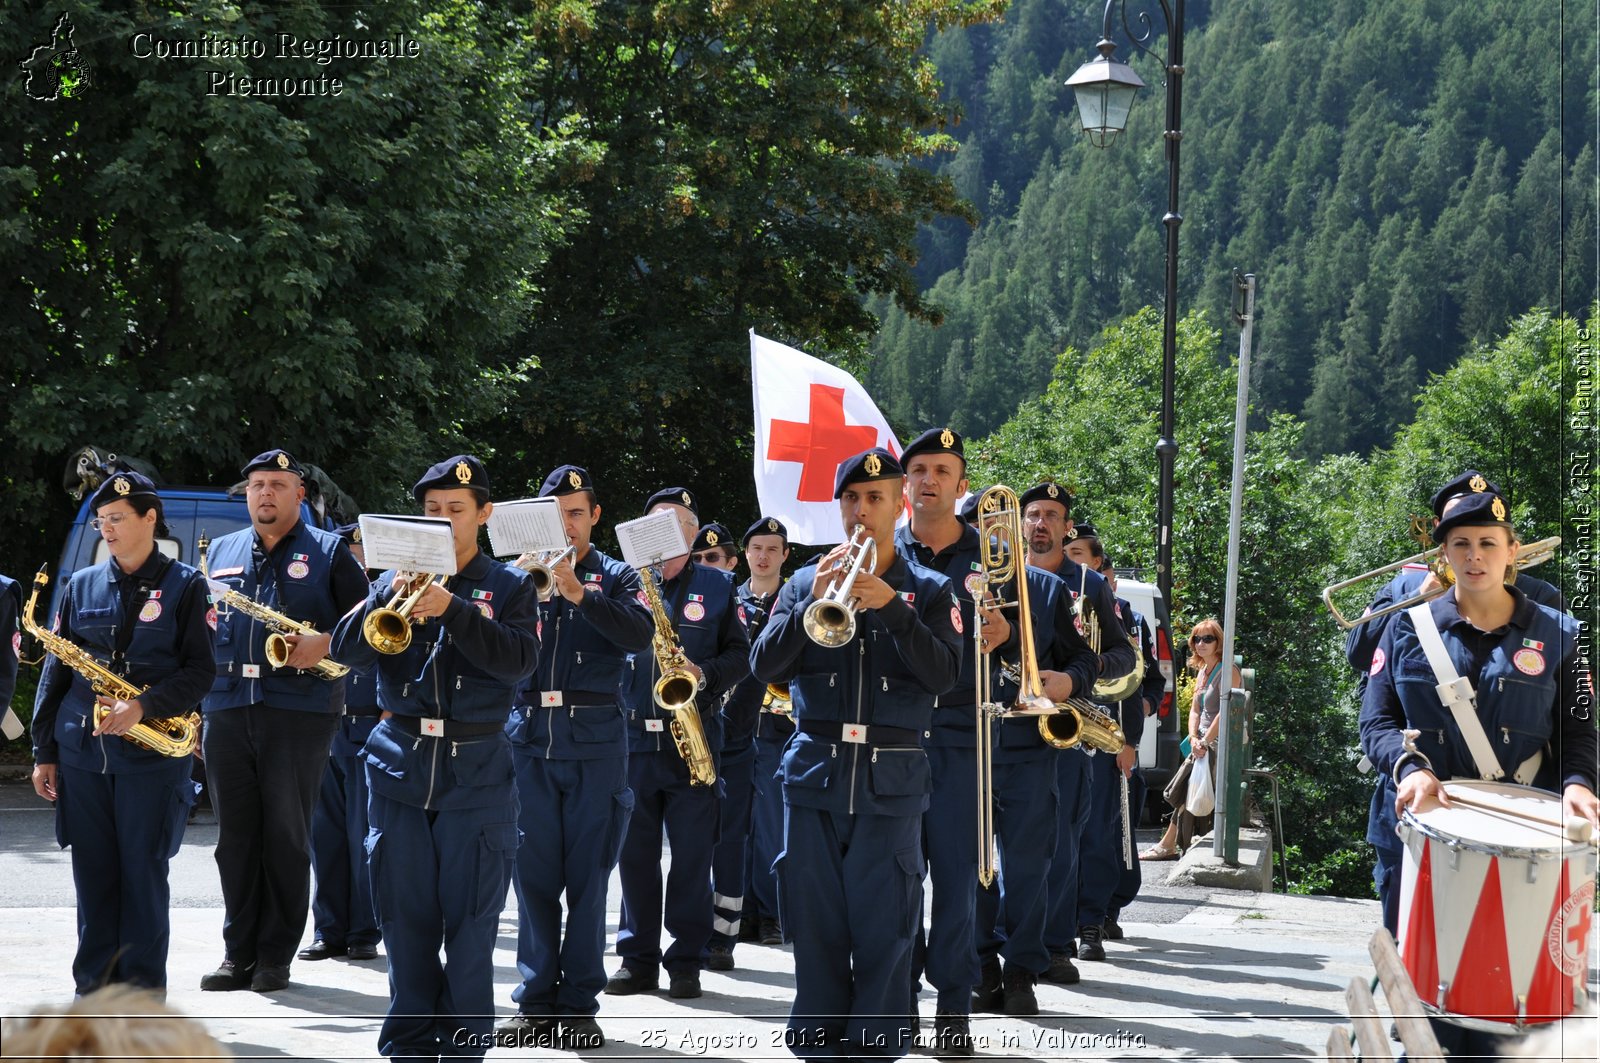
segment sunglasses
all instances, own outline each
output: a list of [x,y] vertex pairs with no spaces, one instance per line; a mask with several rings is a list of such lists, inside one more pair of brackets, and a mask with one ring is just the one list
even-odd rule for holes
[[728,555],[719,550],[707,550],[693,553],[692,557],[695,562],[700,563],[721,564],[725,558],[732,558]]
[[1195,635],[1192,640],[1198,644],[1205,644],[1212,643],[1217,641],[1217,636],[1211,634]]

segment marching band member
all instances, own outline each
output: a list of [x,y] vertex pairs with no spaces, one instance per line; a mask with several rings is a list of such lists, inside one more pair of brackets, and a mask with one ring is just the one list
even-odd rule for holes
[[[784,806],[778,775],[783,750],[795,730],[788,702],[769,696],[767,685],[752,675],[740,684],[730,701],[749,696],[759,707],[754,740],[753,795],[749,849],[749,882],[742,932],[762,945],[780,945],[783,939],[778,917],[777,880],[771,868],[783,849]],[[752,646],[766,625],[783,583],[782,570],[790,555],[786,525],[773,517],[763,517],[751,525],[741,540],[751,577],[737,590]]]
[[[618,693],[627,654],[648,648],[654,628],[636,570],[596,549],[590,541],[601,515],[593,480],[584,468],[563,464],[544,479],[539,496],[556,498],[572,556],[551,566],[557,592],[538,607],[545,648],[537,674],[522,691],[507,726],[515,758],[523,840],[517,856],[515,882],[519,910],[517,964],[522,980],[512,994],[519,1012],[496,1030],[501,1044],[586,1050],[602,1047],[606,1039],[594,1017],[606,979],[604,969],[606,894],[635,798],[627,781],[627,735]],[[562,897],[567,905],[563,938]]]
[[[0,573],[0,720],[7,738],[20,737],[22,731],[20,722],[11,707],[21,655],[21,636],[19,618],[22,599],[21,589],[14,580]],[[12,652],[8,655],[4,650],[7,642]]]
[[[1111,679],[1127,674],[1135,665],[1134,651],[1118,618],[1112,593],[1100,576],[1066,557],[1062,545],[1076,535],[1070,513],[1071,495],[1058,484],[1046,480],[1023,493],[1024,528],[1029,537],[1029,564],[1062,577],[1072,598],[1084,598],[1098,621],[1100,636],[1100,679]],[[1091,810],[1089,751],[1067,750],[1057,759],[1059,810],[1057,847],[1049,869],[1049,905],[1046,924],[1046,941],[1051,957],[1045,980],[1065,984],[1077,983],[1080,975],[1075,966],[1080,846]]]
[[[300,960],[315,961],[342,956],[355,960],[374,960],[381,935],[366,860],[365,841],[368,828],[368,794],[361,750],[380,717],[375,674],[351,670],[344,679],[344,712],[332,743],[310,829],[311,854],[315,886],[311,908],[315,936],[313,942],[297,954]],[[364,564],[359,525],[351,523],[336,530],[359,564]]]
[[[1052,957],[1046,943],[1046,922],[1050,899],[1048,877],[1058,830],[1058,760],[1067,754],[1048,744],[1040,733],[1038,718],[1023,716],[995,720],[990,751],[994,831],[1000,854],[998,882],[977,892],[977,940],[981,963],[980,984],[973,1001],[975,1009],[1019,1016],[1038,1014],[1036,980],[1049,971]],[[1089,691],[1100,664],[1075,626],[1071,594],[1062,579],[1037,568],[1025,567],[1035,654],[1046,696],[1057,703]],[[1020,692],[1000,664],[1021,656],[1014,640],[991,651],[992,691],[999,704],[1015,704]],[[991,594],[1008,601],[1018,600],[1013,583],[993,587]]]
[[[974,655],[963,651],[956,686],[935,698],[925,745],[933,786],[923,819],[922,836],[932,892],[930,918],[925,937],[919,921],[913,959],[912,993],[923,972],[937,991],[933,1046],[940,1058],[966,1058],[973,1052],[969,1016],[980,970],[974,931],[977,873],[976,752]],[[979,559],[978,533],[956,514],[956,504],[968,490],[963,439],[949,428],[928,429],[907,445],[900,458],[905,470],[904,493],[912,518],[895,533],[896,550],[908,561],[948,578],[967,631],[974,622],[973,597],[987,585]],[[985,617],[983,635],[997,646],[1010,639],[1010,624],[995,610]]]
[[[1396,930],[1404,848],[1396,834],[1400,811],[1422,812],[1451,802],[1441,782],[1453,778],[1504,778],[1561,794],[1563,818],[1577,816],[1600,823],[1592,672],[1578,650],[1576,620],[1531,600],[1518,586],[1507,585],[1519,545],[1503,496],[1479,476],[1469,486],[1470,492],[1446,502],[1432,536],[1454,572],[1454,587],[1432,601],[1395,615],[1372,658],[1359,722],[1363,749],[1380,776],[1369,812],[1368,838],[1377,844],[1378,863],[1374,876],[1379,888],[1385,928]],[[1497,1050],[1496,1040],[1438,1021],[1433,1025],[1443,1047],[1455,1054]],[[1447,705],[1439,688],[1464,677],[1471,691]],[[1416,730],[1415,752],[1405,750],[1403,730]]]
[[[771,617],[752,650],[752,671],[764,683],[789,683],[797,729],[785,752],[781,768],[787,817],[784,852],[776,864],[783,931],[794,944],[796,994],[787,1025],[788,1047],[798,1057],[898,1059],[912,1047],[910,955],[925,864],[921,838],[922,814],[927,810],[932,774],[919,739],[931,723],[934,696],[947,692],[959,676],[964,627],[949,580],[899,556],[894,547],[895,522],[903,504],[903,468],[888,451],[875,447],[840,463],[835,490],[846,535],[861,524],[864,537],[854,548],[847,542],[798,572],[780,592]],[[829,630],[842,644],[828,648],[807,633],[807,611],[848,575],[843,568],[853,556],[861,560],[846,602],[854,626]]]
[[431,467],[412,489],[425,514],[450,520],[458,569],[446,585],[434,580],[409,613],[415,625],[408,645],[398,653],[380,654],[364,637],[365,620],[408,584],[413,574],[386,572],[333,632],[333,653],[358,669],[376,670],[381,718],[363,748],[370,799],[369,867],[390,968],[390,1009],[379,1033],[379,1053],[396,1059],[481,1058],[493,1042],[493,950],[518,844],[517,805],[512,754],[505,727],[518,687],[535,670],[540,652],[536,591],[524,572],[479,552],[478,534],[492,511],[488,476],[478,459],[461,454]]
[[[168,756],[124,738],[139,722],[192,713],[216,676],[212,614],[206,586],[198,571],[159,552],[155,539],[167,535],[162,504],[151,481],[137,472],[119,472],[105,480],[88,503],[110,557],[69,577],[54,632],[88,652],[97,662],[146,692],[130,702],[96,695],[88,679],[52,654],[41,673],[32,721],[34,790],[56,805],[57,840],[70,849],[77,902],[78,946],[71,966],[79,997],[108,982],[126,982],[164,992],[170,932],[168,866],[181,844],[194,793],[191,755]],[[111,710],[98,726],[93,717],[97,703]]]
[[[667,968],[670,997],[681,999],[701,996],[700,974],[713,927],[712,859],[720,816],[719,780],[696,782],[672,735],[675,713],[661,709],[652,693],[662,675],[657,654],[647,649],[634,654],[623,679],[623,700],[629,732],[628,779],[636,801],[625,833],[619,867],[622,901],[616,950],[623,963],[604,988],[609,995],[629,995],[658,988],[660,967]],[[723,569],[699,566],[686,556],[663,562],[657,590],[698,691],[690,710],[698,714],[712,760],[712,773],[721,744],[720,695],[749,673],[749,639],[738,617],[731,575]],[[697,508],[688,489],[675,487],[658,490],[646,501],[646,515],[670,511],[692,542],[698,525]],[[671,848],[671,868],[662,893],[662,830]],[[660,944],[663,923],[674,939],[663,954]]]
[[[713,901],[713,925],[706,953],[706,969],[723,972],[734,968],[732,953],[741,935],[743,915],[747,902],[752,805],[754,800],[755,734],[765,689],[747,675],[726,692],[721,709],[722,748],[719,757],[719,773],[724,792],[720,802],[720,836],[712,852],[711,877]],[[700,527],[690,554],[695,564],[737,573],[738,555],[735,539],[725,526],[714,522]],[[742,588],[735,587],[735,613],[749,637],[751,619]]]
[[[1141,690],[1122,703],[1101,706],[1120,724],[1124,735],[1123,749],[1115,756],[1097,755],[1090,759],[1090,816],[1081,840],[1077,917],[1079,936],[1078,959],[1093,961],[1106,959],[1103,940],[1109,904],[1125,869],[1123,860],[1124,814],[1119,777],[1131,779],[1137,763],[1137,747],[1143,733],[1145,714]],[[1096,572],[1114,589],[1114,572],[1110,572],[1098,532],[1086,522],[1075,525],[1077,535],[1064,546],[1068,558]],[[1142,631],[1142,624],[1130,606],[1113,596],[1117,613],[1124,626]],[[1128,809],[1130,833],[1134,822],[1134,788],[1130,783]],[[1147,668],[1146,683],[1151,679]],[[1157,670],[1155,680],[1162,680]]]
[[280,990],[288,985],[290,969],[306,925],[310,896],[310,824],[342,708],[343,683],[306,671],[328,656],[331,629],[340,616],[363,599],[369,586],[363,569],[337,534],[308,526],[299,517],[305,493],[300,465],[285,451],[275,448],[257,456],[242,469],[251,527],[216,539],[209,552],[209,577],[246,597],[315,628],[321,635],[287,635],[292,648],[284,668],[268,665],[265,648],[270,629],[237,608],[218,610],[217,679],[204,704],[203,750],[209,789],[219,828],[215,853],[225,906],[223,963],[201,979],[201,990]]

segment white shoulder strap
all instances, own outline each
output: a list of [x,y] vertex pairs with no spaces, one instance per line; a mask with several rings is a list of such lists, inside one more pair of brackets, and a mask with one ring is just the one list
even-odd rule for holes
[[1441,701],[1450,711],[1472,755],[1481,779],[1491,781],[1500,779],[1504,774],[1476,712],[1475,692],[1469,681],[1459,675],[1445,647],[1427,602],[1407,609],[1423,650],[1438,682],[1436,688]]

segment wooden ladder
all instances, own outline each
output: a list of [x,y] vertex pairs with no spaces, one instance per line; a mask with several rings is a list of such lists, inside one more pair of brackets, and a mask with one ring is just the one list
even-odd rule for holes
[[[1393,937],[1381,927],[1370,940],[1369,949],[1408,1059],[1422,1063],[1443,1063],[1443,1052],[1423,1011],[1419,997],[1399,955]],[[1346,991],[1346,1000],[1351,1019],[1351,1027],[1337,1026],[1330,1033],[1327,1046],[1327,1059],[1334,1060],[1392,1063],[1394,1059],[1389,1036],[1378,1013],[1369,981],[1358,977],[1352,979]]]

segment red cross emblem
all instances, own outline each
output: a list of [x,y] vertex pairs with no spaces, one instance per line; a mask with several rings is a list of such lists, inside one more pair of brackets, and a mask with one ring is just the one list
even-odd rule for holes
[[853,727],[848,730],[847,738],[851,740],[858,740],[861,736],[858,728]]
[[799,462],[802,466],[797,499],[803,502],[827,502],[832,500],[835,475],[841,461],[877,444],[878,429],[868,425],[851,425],[846,422],[843,406],[845,390],[812,382],[809,388],[809,422],[773,420],[770,426],[767,460]]

